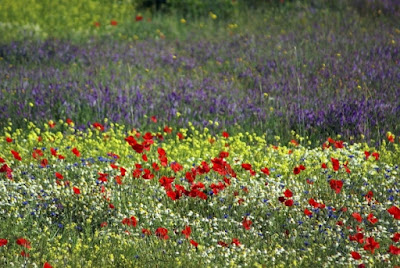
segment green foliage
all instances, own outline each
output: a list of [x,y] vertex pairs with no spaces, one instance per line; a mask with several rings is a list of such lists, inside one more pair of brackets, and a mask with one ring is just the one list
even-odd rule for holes
[[135,8],[134,1],[129,0],[117,1],[90,1],[68,0],[55,1],[47,0],[40,1],[36,0],[16,0],[14,1],[0,1],[0,33],[5,40],[10,36],[22,35],[26,37],[35,37],[44,38],[72,34],[70,33],[90,34],[94,29],[94,23],[97,22],[101,25],[110,25],[110,21],[114,20],[119,23],[126,21],[133,20],[135,12]]

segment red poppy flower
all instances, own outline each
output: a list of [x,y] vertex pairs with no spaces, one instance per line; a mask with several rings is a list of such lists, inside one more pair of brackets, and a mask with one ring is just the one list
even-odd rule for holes
[[240,241],[236,238],[233,238],[231,244],[233,244],[239,247],[241,245]]
[[137,143],[136,139],[132,136],[129,136],[123,139],[127,142],[128,142],[129,145],[132,146],[136,144],[137,144]]
[[178,132],[177,135],[179,139],[180,140],[184,139],[184,137],[182,133]]
[[56,157],[57,155],[57,150],[53,148],[50,148],[50,151],[52,155]]
[[387,136],[388,141],[392,143],[394,143],[394,136],[389,134]]
[[299,169],[303,171],[307,168],[303,165],[299,165]]
[[390,245],[389,250],[388,252],[394,255],[400,255],[400,248],[393,246],[395,245]]
[[135,143],[137,144],[135,144],[131,146],[133,150],[134,150],[138,153],[141,154],[143,152],[144,148],[145,147],[141,144]]
[[312,212],[310,211],[306,208],[304,211],[304,214],[307,216],[312,216]]
[[293,139],[289,142],[295,146],[298,146],[300,144],[295,140]]
[[166,240],[169,238],[168,234],[168,230],[166,228],[160,227],[156,229],[155,234],[158,238]]
[[6,137],[6,141],[7,143],[11,143],[13,141],[10,137]]
[[20,255],[25,258],[28,258],[30,255],[23,250],[24,251],[21,251]]
[[368,237],[366,240],[366,242],[363,248],[367,251],[371,251],[371,252],[373,255],[376,248],[377,250],[380,246],[380,244],[376,241],[375,241],[373,237]]
[[222,246],[223,247],[228,247],[230,246],[226,243],[222,241],[218,241],[218,245]]
[[165,132],[169,134],[172,133],[172,128],[168,126],[165,126],[163,130]]
[[165,176],[163,176],[159,179],[159,183],[166,189],[164,190],[170,190],[172,189],[171,184],[174,181],[175,177],[171,177],[169,178]]
[[361,223],[362,222],[362,218],[360,214],[356,212],[353,212],[352,215],[355,220]]
[[16,160],[21,161],[22,159],[18,152],[17,152],[13,150],[11,150],[11,152]]
[[244,163],[241,165],[243,169],[247,170],[251,170],[252,166],[250,165],[252,164]]
[[300,173],[301,171],[299,167],[295,167],[293,171],[294,174],[296,175]]
[[142,227],[141,233],[142,231],[142,234],[150,236],[148,235],[151,235],[151,231],[149,229],[143,228]]
[[56,123],[50,120],[48,123],[48,124],[50,128],[54,128],[56,124]]
[[393,235],[392,240],[392,241],[397,242],[400,240],[400,233],[397,232]]
[[81,193],[79,188],[75,187],[73,187],[73,190],[75,194],[79,195]]
[[198,243],[193,240],[190,240],[190,244],[191,244],[195,247],[197,248],[198,247]]
[[43,266],[43,268],[52,268],[52,266],[47,262],[45,262]]
[[5,160],[4,159],[0,157],[0,163],[5,163]]
[[159,171],[160,169],[160,168],[157,163],[152,163],[152,167],[154,171]]
[[293,207],[294,201],[291,199],[289,199],[285,201],[285,206],[291,207],[292,205]]
[[26,248],[29,249],[31,248],[30,242],[27,240],[23,238],[20,238],[16,240],[16,242],[17,244]]
[[369,191],[365,196],[366,200],[369,202],[371,202],[373,196],[373,192],[371,191]]
[[200,199],[206,200],[208,198],[206,194],[202,191],[196,190],[195,192],[197,197],[202,198]]
[[375,218],[371,212],[367,217],[367,220],[372,224],[374,224],[378,222],[378,219],[376,217]]
[[42,159],[41,161],[41,165],[42,167],[46,167],[48,164],[48,160],[46,159]]
[[104,129],[105,129],[103,125],[97,122],[93,123],[92,126],[96,129],[101,130],[99,131],[104,131]]
[[72,153],[76,155],[78,157],[80,157],[81,154],[80,154],[79,150],[75,147],[71,150],[72,152]]
[[337,193],[335,194],[339,194],[341,190],[343,185],[343,181],[339,180],[332,180],[334,179],[330,180],[330,185],[331,189],[332,189]]
[[348,167],[348,161],[347,161],[343,164],[343,168],[344,167],[346,172],[350,174],[351,172],[349,168]]
[[228,133],[224,131],[223,133],[222,131],[222,136],[225,138],[229,138],[229,134]]
[[312,198],[311,197],[309,201],[308,199],[308,204],[309,204],[315,208],[318,208],[320,204]]
[[159,148],[157,149],[158,153],[158,157],[160,161],[162,166],[166,167],[168,164],[168,162],[165,150],[163,148]]
[[[97,22],[97,21],[93,23],[94,27],[100,27],[100,22]],[[67,119],[67,122],[69,125],[68,120],[69,120],[71,119]]]
[[364,243],[364,236],[363,234],[359,232],[359,233],[354,234],[356,235],[349,235],[349,240],[351,241],[355,241],[361,244]]
[[247,219],[247,217],[245,217],[242,222],[243,227],[247,230],[249,230],[252,224],[252,221]]
[[[73,121],[69,118],[67,118],[66,121],[67,124],[69,125],[73,124]],[[99,25],[100,27],[100,22]]]
[[102,182],[106,182],[109,180],[107,178],[108,174],[100,173],[101,172],[98,173],[100,177],[97,179]]
[[145,179],[149,180],[154,178],[154,173],[153,175],[149,169],[144,169],[143,172],[144,170],[144,174],[142,176],[143,179]]
[[163,156],[167,154],[166,153],[164,149],[160,147],[157,149],[157,151],[159,155],[159,156]]
[[0,247],[7,245],[8,241],[7,239],[0,239]]
[[322,163],[321,166],[321,168],[326,169],[327,169],[327,165],[324,163]]
[[322,146],[323,150],[330,148],[330,144],[325,142],[325,144],[324,142]]
[[129,217],[131,218],[125,218],[122,220],[122,224],[124,225],[136,227],[137,225],[137,221],[135,217],[133,216]]
[[135,20],[136,22],[141,21],[143,20],[143,16],[139,15],[138,14],[135,18]]
[[121,177],[117,175],[114,179],[115,179],[115,181],[118,185],[122,185],[122,181]]
[[285,197],[292,197],[293,195],[293,194],[289,189],[285,189],[287,190],[284,192]]
[[379,160],[380,154],[378,152],[374,152],[373,154],[372,152],[372,156],[376,157],[375,158],[375,160]]
[[334,158],[331,158],[332,166],[333,164],[333,169],[334,171],[338,171],[340,167],[339,162],[339,160]]
[[221,151],[223,152],[220,152],[219,157],[220,158],[226,158],[230,155],[229,154],[228,152]]
[[150,132],[146,132],[144,136],[143,134],[143,139],[152,144],[153,142],[153,137],[154,137]]
[[341,149],[339,148],[344,148],[343,143],[343,141],[335,141],[335,142],[334,144],[336,148]]
[[109,207],[110,209],[114,209],[116,207],[111,203],[110,202]]
[[114,20],[111,20],[110,23],[112,26],[117,26],[118,22]]
[[185,229],[180,233],[184,234],[187,239],[188,239],[191,233],[191,229],[190,226],[186,226]]
[[182,195],[183,194],[179,191],[174,191],[170,190],[166,192],[167,196],[173,200],[174,201],[179,199]]
[[281,203],[285,202],[286,198],[282,196],[281,195],[278,199]]
[[3,164],[0,168],[0,172],[8,173],[7,174],[8,178],[11,179],[12,177],[12,170],[7,164]]
[[227,178],[225,177],[223,178],[226,185],[230,185],[231,183],[231,181]]
[[172,162],[174,163],[171,163],[171,168],[175,173],[180,171],[183,170],[183,166],[176,162]]
[[370,155],[371,154],[367,151],[364,151],[364,152],[366,159],[368,159]]
[[270,172],[268,168],[266,167],[262,168],[261,167],[261,171],[266,175],[270,175]]
[[398,207],[394,206],[390,207],[392,208],[387,209],[387,210],[390,214],[394,216],[395,219],[400,220],[400,209]]
[[352,258],[356,260],[357,260],[361,259],[361,255],[357,252],[353,251],[352,253],[351,251]]
[[63,179],[64,178],[63,175],[57,172],[55,172],[55,175],[57,179]]

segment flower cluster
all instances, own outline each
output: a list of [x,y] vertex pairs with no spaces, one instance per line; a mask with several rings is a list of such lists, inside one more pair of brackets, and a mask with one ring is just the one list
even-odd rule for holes
[[[254,263],[273,265],[291,262],[311,264],[326,260],[332,264],[362,264],[372,260],[384,259],[388,265],[396,263],[396,255],[400,255],[398,229],[400,210],[396,193],[400,191],[397,180],[400,149],[397,142],[378,149],[361,143],[352,144],[338,140],[339,146],[303,146],[306,141],[286,144],[267,144],[265,138],[249,133],[233,135],[223,132],[212,136],[206,127],[201,132],[195,128],[177,129],[160,125],[158,132],[147,132],[134,129],[127,132],[124,126],[112,123],[95,123],[87,130],[79,130],[70,119],[66,131],[62,134],[51,127],[44,130],[29,122],[26,131],[7,129],[5,136],[0,137],[0,175],[1,199],[0,208],[7,217],[0,224],[0,249],[5,255],[4,264],[8,263],[16,252],[21,256],[20,261],[39,262],[55,265],[65,264],[64,256],[83,254],[85,262],[94,264],[93,254],[110,251],[107,258],[95,262],[107,265],[136,265],[152,260],[147,251],[155,252],[156,256],[168,256],[170,263],[176,263],[175,256],[186,252],[184,259],[200,261],[205,264],[217,261],[222,264],[240,263],[244,254]],[[130,259],[124,255],[127,250],[138,258]],[[316,258],[311,260],[306,256],[315,251]],[[69,264],[74,265],[79,260],[71,257]],[[45,243],[49,248],[44,254],[41,249]],[[374,152],[374,157],[366,157],[366,152]],[[106,237],[110,238],[105,244],[98,244]],[[116,243],[111,247],[106,249],[107,243]],[[28,224],[30,232],[22,231]],[[181,133],[184,139],[178,138],[177,133]],[[72,244],[67,241],[78,241]]]

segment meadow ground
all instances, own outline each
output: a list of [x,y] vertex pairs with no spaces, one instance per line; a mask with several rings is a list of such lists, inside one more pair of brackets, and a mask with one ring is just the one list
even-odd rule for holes
[[215,266],[219,267],[324,266],[394,267],[400,264],[399,196],[400,130],[400,41],[399,8],[394,1],[366,1],[362,7],[344,4],[328,5],[329,1],[311,1],[305,4],[300,1],[271,1],[267,4],[250,7],[241,1],[221,1],[210,10],[193,0],[191,6],[205,13],[199,14],[190,9],[181,10],[177,0],[170,1],[171,9],[154,12],[136,9],[140,1],[98,2],[62,1],[56,5],[51,1],[2,1],[0,8],[0,267],[136,267]]

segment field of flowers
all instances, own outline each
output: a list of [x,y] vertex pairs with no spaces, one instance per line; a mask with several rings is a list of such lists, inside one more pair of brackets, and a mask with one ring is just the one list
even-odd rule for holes
[[[375,1],[353,1],[359,5],[328,5],[329,1],[269,1],[257,10],[244,8],[243,1],[220,1],[230,9],[207,10],[206,15],[187,17],[178,11],[180,0],[168,1],[176,10],[171,13],[154,13],[136,8],[142,1],[90,1],[87,6],[80,1],[30,1],[27,9],[25,1],[0,1],[0,160],[0,267],[283,267],[287,266],[316,267],[356,266],[361,267],[400,267],[400,26],[397,20],[400,8],[395,0]],[[191,0],[194,7],[201,7],[201,1]],[[48,8],[64,17],[49,15]]]

